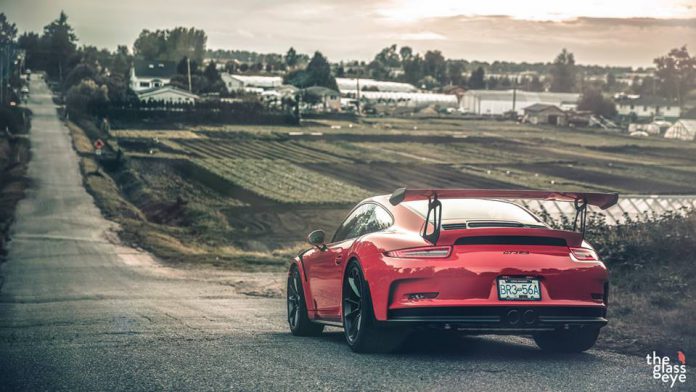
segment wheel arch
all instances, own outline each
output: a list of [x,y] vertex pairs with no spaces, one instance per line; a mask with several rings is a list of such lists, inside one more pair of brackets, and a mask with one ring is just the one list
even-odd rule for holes
[[293,260],[288,270],[288,275],[293,267],[297,269],[300,276],[300,284],[302,285],[302,289],[306,307],[309,314],[310,318],[314,318],[316,309],[310,287],[308,277],[305,270],[303,258],[301,257],[309,250],[304,250],[297,255]]

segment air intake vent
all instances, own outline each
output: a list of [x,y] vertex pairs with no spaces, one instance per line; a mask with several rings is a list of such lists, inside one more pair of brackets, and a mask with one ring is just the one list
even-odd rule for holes
[[520,223],[514,222],[490,221],[473,221],[468,223],[468,227],[471,228],[495,227],[524,227],[524,225]]
[[462,237],[456,240],[455,245],[534,245],[557,246],[567,246],[566,240],[562,238],[548,237],[522,236],[476,236],[474,237]]
[[442,224],[441,226],[443,230],[454,230],[467,229],[467,224],[465,223],[454,223],[450,224]]

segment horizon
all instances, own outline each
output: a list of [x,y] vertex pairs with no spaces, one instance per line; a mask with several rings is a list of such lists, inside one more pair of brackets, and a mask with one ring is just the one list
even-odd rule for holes
[[53,1],[46,0],[4,1],[3,9],[9,19],[16,23],[20,32],[33,31],[39,33],[64,10],[79,39],[79,44],[114,50],[118,44],[131,48],[141,30],[169,29],[177,26],[194,27],[204,30],[208,37],[207,49],[240,50],[262,53],[285,53],[289,47],[310,55],[318,50],[335,63],[342,61],[370,61],[383,48],[392,44],[412,47],[414,51],[440,50],[446,58],[485,62],[502,61],[516,63],[549,63],[564,47],[574,54],[578,65],[648,68],[653,66],[653,59],[676,47],[696,47],[696,7],[684,0],[600,1],[582,3],[536,0],[524,4],[499,0],[491,0],[485,4],[463,4],[434,0],[425,7],[416,1],[404,0],[359,1],[348,6],[336,1],[302,0],[289,6],[278,0],[267,1],[260,5],[248,0],[229,6],[220,0],[205,0],[193,5],[180,0],[140,2],[123,0],[115,4],[101,4],[76,0]]

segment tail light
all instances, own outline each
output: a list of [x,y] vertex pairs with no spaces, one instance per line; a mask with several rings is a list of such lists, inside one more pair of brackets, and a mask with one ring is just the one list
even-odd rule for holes
[[436,247],[427,247],[413,248],[390,251],[386,252],[385,254],[390,257],[405,258],[446,258],[450,255],[451,251],[451,246],[440,246]]
[[598,256],[594,250],[586,248],[570,248],[571,256],[577,261],[597,261],[599,260]]

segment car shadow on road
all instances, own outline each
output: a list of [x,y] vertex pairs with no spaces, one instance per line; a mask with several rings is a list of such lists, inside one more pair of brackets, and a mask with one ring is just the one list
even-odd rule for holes
[[[484,360],[494,361],[499,360],[504,362],[515,361],[527,362],[531,361],[546,362],[544,361],[585,362],[601,361],[600,357],[591,352],[572,354],[550,353],[539,350],[530,338],[487,335],[483,336],[469,336],[439,331],[419,331],[410,335],[401,347],[391,354],[379,354],[388,356],[429,359]],[[318,337],[303,338],[313,347],[327,349],[343,349],[351,351],[345,342],[343,331],[326,331]],[[285,335],[294,338],[290,334]]]

